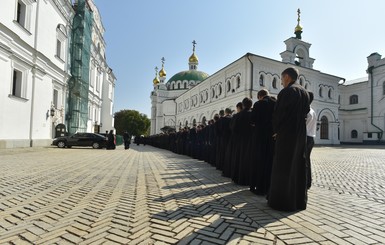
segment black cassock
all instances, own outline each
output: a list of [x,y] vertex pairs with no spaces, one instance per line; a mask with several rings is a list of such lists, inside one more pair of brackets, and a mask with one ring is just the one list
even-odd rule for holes
[[270,184],[270,180],[273,157],[274,144],[273,137],[273,132],[272,117],[274,110],[276,102],[275,98],[266,95],[263,99],[258,101],[254,104],[252,112],[253,114],[253,122],[255,125],[254,130],[253,141],[254,157],[250,172],[251,173],[250,186],[254,190],[256,194],[263,195],[267,194]]
[[251,110],[245,109],[238,113],[235,122],[235,133],[239,134],[239,154],[240,154],[238,170],[238,181],[235,183],[242,185],[248,185],[250,182],[250,169],[252,162],[251,144],[252,142],[252,131],[253,129],[251,125],[251,121],[252,117]]
[[306,176],[305,150],[306,144],[306,123],[305,125],[306,116],[309,111],[309,95],[300,85],[291,83],[286,88],[282,89],[278,95],[276,106],[273,115],[273,127],[276,134],[275,152],[272,169],[271,184],[268,199],[269,206],[277,210],[288,211],[302,210],[306,209],[307,199]]

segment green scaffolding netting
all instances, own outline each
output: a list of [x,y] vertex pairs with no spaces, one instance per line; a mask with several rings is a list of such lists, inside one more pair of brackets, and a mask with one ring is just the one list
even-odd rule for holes
[[89,8],[85,0],[77,0],[76,12],[73,20],[69,54],[70,54],[70,68],[71,76],[68,82],[68,92],[66,117],[68,133],[72,134],[76,132],[84,132],[87,130],[88,112],[88,107],[89,75],[89,69],[92,38],[92,33],[93,13]]

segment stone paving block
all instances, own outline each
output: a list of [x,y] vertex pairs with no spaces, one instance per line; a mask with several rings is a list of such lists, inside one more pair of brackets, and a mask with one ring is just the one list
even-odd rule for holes
[[118,244],[128,244],[130,241],[130,239],[129,239],[115,235],[116,234],[110,234],[105,237],[105,238],[109,240]]
[[151,238],[158,241],[164,242],[168,244],[175,244],[179,241],[176,239],[165,236],[160,235],[158,234],[154,234],[156,235],[152,235]]
[[[368,233],[365,235],[362,234],[357,232],[356,230],[347,230],[344,232],[348,234],[352,237],[361,241],[367,244],[375,243],[376,241],[369,238],[368,235],[369,234],[371,233]],[[384,240],[385,242],[385,239]]]

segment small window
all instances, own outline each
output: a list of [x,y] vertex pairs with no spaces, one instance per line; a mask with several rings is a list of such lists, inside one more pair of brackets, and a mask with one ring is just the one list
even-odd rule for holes
[[352,139],[356,139],[358,136],[357,130],[352,130],[351,133],[351,137]]
[[178,87],[179,90],[180,88],[180,84],[179,82],[177,87]]
[[277,80],[274,76],[274,78],[272,82],[272,87],[275,89],[277,89]]
[[222,93],[222,87],[220,84],[218,88],[218,94],[219,92],[218,96],[220,96]]
[[321,120],[321,124],[320,137],[322,139],[329,139],[328,135],[329,137],[328,131],[329,127],[327,126],[329,126],[328,119],[326,116],[322,116]]
[[301,77],[299,82],[301,86],[304,86],[303,77],[302,79]]
[[237,88],[240,88],[241,84],[241,82],[240,77],[237,77]]
[[22,76],[22,72],[18,70],[14,69],[13,72],[13,76],[12,91],[12,95],[16,97],[23,97],[22,91],[23,81]]
[[231,85],[230,81],[227,81],[227,92],[230,92],[231,90]]
[[65,54],[65,45],[67,37],[67,32],[65,26],[61,24],[59,24],[56,29],[56,57],[62,60],[64,60]]
[[101,74],[98,70],[96,78],[96,91],[99,91],[100,89],[100,82]]
[[260,75],[259,81],[259,85],[262,86],[264,86],[264,79],[263,75]]
[[383,95],[385,95],[385,82],[383,82]]
[[184,85],[184,89],[187,89],[187,82],[185,82]]
[[368,138],[372,138],[372,133],[368,133]]
[[351,95],[349,100],[350,104],[358,104],[358,95]]
[[331,99],[332,99],[332,89],[329,89],[328,94],[328,98]]
[[16,20],[21,26],[26,27],[26,23],[27,7],[24,3],[23,1],[19,0],[17,6],[17,13]]
[[14,22],[19,24],[22,27],[28,31],[30,31],[31,21],[31,15],[32,3],[36,2],[36,0],[32,1],[33,0],[19,0],[15,1],[17,4],[15,7],[16,12],[15,13]]
[[56,51],[56,56],[61,59],[63,58],[62,55],[62,44],[60,40],[57,40]]
[[323,93],[322,88],[319,88],[319,96],[322,97],[323,97]]
[[53,92],[53,101],[52,101],[54,108],[58,109],[58,103],[59,97],[58,99],[59,95],[59,94],[58,90],[54,89]]

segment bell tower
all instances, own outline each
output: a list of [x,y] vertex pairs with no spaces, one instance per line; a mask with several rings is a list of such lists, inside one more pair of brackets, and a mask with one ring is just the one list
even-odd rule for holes
[[282,62],[304,67],[309,68],[313,68],[313,64],[315,60],[309,56],[309,51],[311,44],[306,42],[302,41],[302,27],[300,24],[300,15],[301,13],[299,8],[297,11],[298,16],[294,34],[297,36],[291,37],[284,41],[286,45],[286,50],[280,54],[282,59]]

